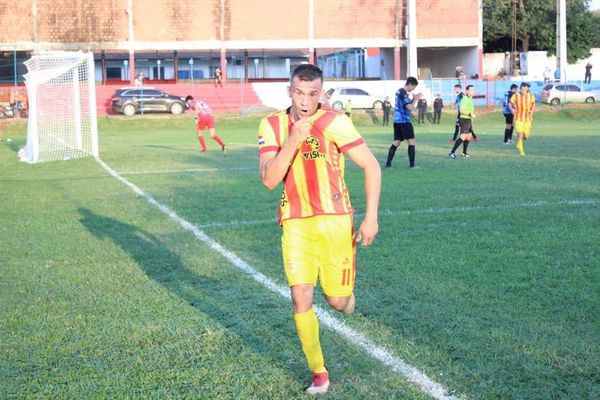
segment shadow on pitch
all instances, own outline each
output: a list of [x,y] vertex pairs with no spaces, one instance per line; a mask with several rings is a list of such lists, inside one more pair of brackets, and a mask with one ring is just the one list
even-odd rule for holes
[[379,118],[378,114],[372,109],[366,109],[365,111],[367,115],[371,118],[372,123],[375,125],[382,125],[382,121]]
[[[276,309],[281,307],[280,303],[273,302],[269,304],[271,296],[263,296],[259,302],[249,300],[257,297],[256,290],[251,283],[245,289],[233,282],[219,281],[196,273],[187,268],[179,256],[175,253],[156,235],[112,218],[98,215],[86,208],[79,208],[82,225],[98,239],[109,238],[131,256],[150,279],[161,285],[235,335],[259,354],[278,363],[280,368],[287,371],[300,380],[304,380],[303,368],[290,364],[290,359],[295,359],[302,364],[303,358],[301,353],[290,353],[287,344],[298,342],[293,327],[288,316],[284,315],[278,321]],[[270,335],[265,335],[265,329],[269,329]],[[258,302],[262,309],[257,309]],[[265,308],[272,311],[264,312]]]

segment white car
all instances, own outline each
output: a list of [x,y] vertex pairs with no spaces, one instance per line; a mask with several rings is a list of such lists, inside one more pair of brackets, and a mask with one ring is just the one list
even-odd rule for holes
[[582,91],[579,86],[571,84],[561,84],[551,83],[544,86],[540,92],[539,96],[541,101],[555,105],[565,102],[595,103],[596,99],[596,95],[592,92]]
[[332,88],[326,91],[323,97],[323,101],[336,109],[343,109],[350,99],[352,108],[358,108],[381,110],[383,103],[383,97],[370,95],[370,94],[362,89],[347,87],[342,87],[340,88]]

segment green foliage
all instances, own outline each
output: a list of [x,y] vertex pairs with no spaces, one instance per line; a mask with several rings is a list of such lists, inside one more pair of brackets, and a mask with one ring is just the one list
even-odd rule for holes
[[[516,14],[517,51],[540,50],[546,50],[551,54],[555,54],[556,40],[556,2],[545,0],[516,0]],[[600,16],[589,11],[587,0],[567,0],[567,31],[568,61],[572,63],[589,56],[591,48],[600,47]],[[513,1],[505,1],[483,0],[483,6],[484,30],[483,34],[484,50],[490,52],[511,51],[512,25],[512,14]]]
[[[416,125],[418,169],[408,170],[405,144],[397,151],[393,168],[384,170],[380,214],[380,233],[373,247],[358,249],[357,312],[343,321],[465,399],[595,399],[600,397],[600,268],[600,162],[598,155],[600,109],[593,106],[563,108],[538,105],[525,159],[518,156],[514,147],[501,145],[504,123],[501,113],[479,113],[473,125],[482,140],[469,146],[473,158],[451,160],[447,156],[455,114],[446,111],[440,125]],[[0,398],[70,399],[303,399],[309,376],[291,318],[290,301],[265,289],[89,159],[29,165],[17,161],[16,152],[25,142],[25,124],[0,125],[0,222]],[[277,283],[286,284],[281,265],[280,234],[275,218],[280,188],[270,192],[261,185],[257,172],[256,133],[259,118],[217,118],[217,131],[230,147],[225,156],[208,137],[209,153],[201,154],[190,117],[102,118],[99,125],[101,158],[116,171]],[[417,388],[328,329],[321,329],[323,347],[332,378],[330,399],[427,399]],[[353,119],[377,158],[383,161],[391,141],[391,129],[373,125],[369,115],[356,111]],[[361,170],[347,162],[347,180],[359,223],[365,203]]]

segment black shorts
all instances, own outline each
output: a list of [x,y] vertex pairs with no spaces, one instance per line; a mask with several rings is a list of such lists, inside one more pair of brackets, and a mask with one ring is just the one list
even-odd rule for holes
[[473,120],[469,119],[460,118],[459,121],[460,129],[460,133],[463,134],[469,134],[471,130],[472,125],[472,121]]
[[394,140],[402,141],[415,138],[414,131],[412,123],[394,123]]
[[514,116],[511,112],[511,114],[504,114],[505,120],[505,122],[508,126],[508,124],[512,125],[514,120]]

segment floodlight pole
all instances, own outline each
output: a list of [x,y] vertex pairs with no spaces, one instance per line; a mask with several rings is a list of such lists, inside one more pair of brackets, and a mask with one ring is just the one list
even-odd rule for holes
[[565,83],[566,79],[567,55],[567,35],[566,12],[566,0],[557,0],[557,12],[556,27],[557,25],[556,40],[557,68],[560,73],[560,81]]
[[129,64],[129,75],[130,85],[134,86],[135,74],[135,67],[134,44],[134,40],[133,17],[133,5],[132,0],[128,0],[127,7],[126,11],[128,15],[128,30]]
[[408,33],[407,37],[408,41],[408,46],[407,57],[408,55],[407,76],[418,77],[417,43],[417,28],[416,5],[416,0],[408,0],[408,14],[407,23]]
[[510,75],[514,76],[516,71],[517,59],[518,54],[517,51],[517,31],[516,26],[517,22],[516,17],[516,10],[517,0],[512,0],[512,21],[511,26],[512,30],[511,51],[511,64],[510,69],[511,67]]

